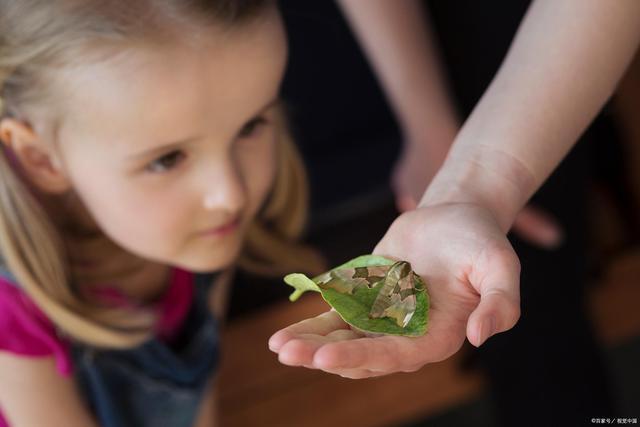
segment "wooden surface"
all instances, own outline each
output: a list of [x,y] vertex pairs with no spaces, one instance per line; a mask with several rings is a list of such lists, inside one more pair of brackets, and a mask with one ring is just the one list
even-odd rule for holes
[[[227,427],[270,426],[334,426],[371,427],[397,425],[446,409],[474,397],[483,389],[483,379],[477,372],[464,373],[459,370],[459,356],[437,364],[426,366],[414,374],[398,374],[380,378],[361,380],[350,380],[304,368],[292,368],[279,364],[276,355],[267,349],[267,340],[273,332],[296,321],[325,311],[327,307],[317,295],[306,295],[294,304],[284,302],[230,324],[223,333],[223,366],[220,379],[222,426]],[[612,265],[603,285],[595,288],[590,300],[598,331],[607,344],[612,345],[640,335],[640,252],[620,258]]]

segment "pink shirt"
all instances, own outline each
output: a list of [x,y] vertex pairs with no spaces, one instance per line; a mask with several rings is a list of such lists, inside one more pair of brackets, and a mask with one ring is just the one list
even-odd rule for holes
[[[74,371],[68,343],[58,335],[53,324],[45,315],[27,296],[23,291],[3,277],[0,277],[0,350],[26,357],[54,357],[59,374],[69,377]],[[152,306],[159,313],[159,322],[157,328],[157,334],[160,339],[168,342],[177,334],[190,308],[194,292],[193,273],[176,268],[172,270],[170,284],[164,296]],[[96,292],[101,299],[112,302],[117,305],[133,306],[126,298],[114,288],[105,286]],[[7,423],[0,412],[0,427],[8,427]]]

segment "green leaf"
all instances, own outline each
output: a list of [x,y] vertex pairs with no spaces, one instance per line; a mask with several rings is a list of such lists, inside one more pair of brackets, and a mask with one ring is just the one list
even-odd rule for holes
[[304,292],[308,291],[312,291],[321,292],[320,288],[316,284],[314,281],[303,274],[297,273],[293,273],[285,276],[284,281],[288,284],[297,289],[289,297],[290,301],[296,301]]
[[290,274],[285,277],[285,282],[296,289],[290,296],[291,301],[297,300],[301,294],[307,291],[321,292],[323,298],[347,323],[360,330],[372,333],[411,336],[419,336],[425,333],[428,320],[429,299],[423,279],[412,271],[408,263],[389,259],[375,255],[363,255],[311,279],[302,274]]

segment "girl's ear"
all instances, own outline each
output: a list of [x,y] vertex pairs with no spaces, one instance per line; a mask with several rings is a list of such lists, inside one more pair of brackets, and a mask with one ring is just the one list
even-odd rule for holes
[[12,118],[5,118],[0,121],[0,140],[13,154],[27,177],[36,187],[44,192],[58,194],[68,191],[70,187],[70,183],[53,148],[49,144],[45,144],[28,124]]

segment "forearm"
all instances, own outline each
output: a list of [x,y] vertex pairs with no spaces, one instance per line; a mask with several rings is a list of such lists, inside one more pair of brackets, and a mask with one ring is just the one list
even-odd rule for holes
[[536,0],[528,11],[501,69],[459,134],[442,169],[424,195],[421,205],[452,202],[482,203],[494,212],[503,230],[508,230],[516,214],[562,159],[613,92],[617,83],[635,52],[640,36],[640,2],[633,0],[602,1],[598,0]]
[[418,0],[391,1],[387,0],[338,0],[369,60],[373,67],[387,97],[403,129],[407,132],[425,133],[446,127],[457,129],[457,119],[449,96],[441,69],[439,58],[422,5]]

